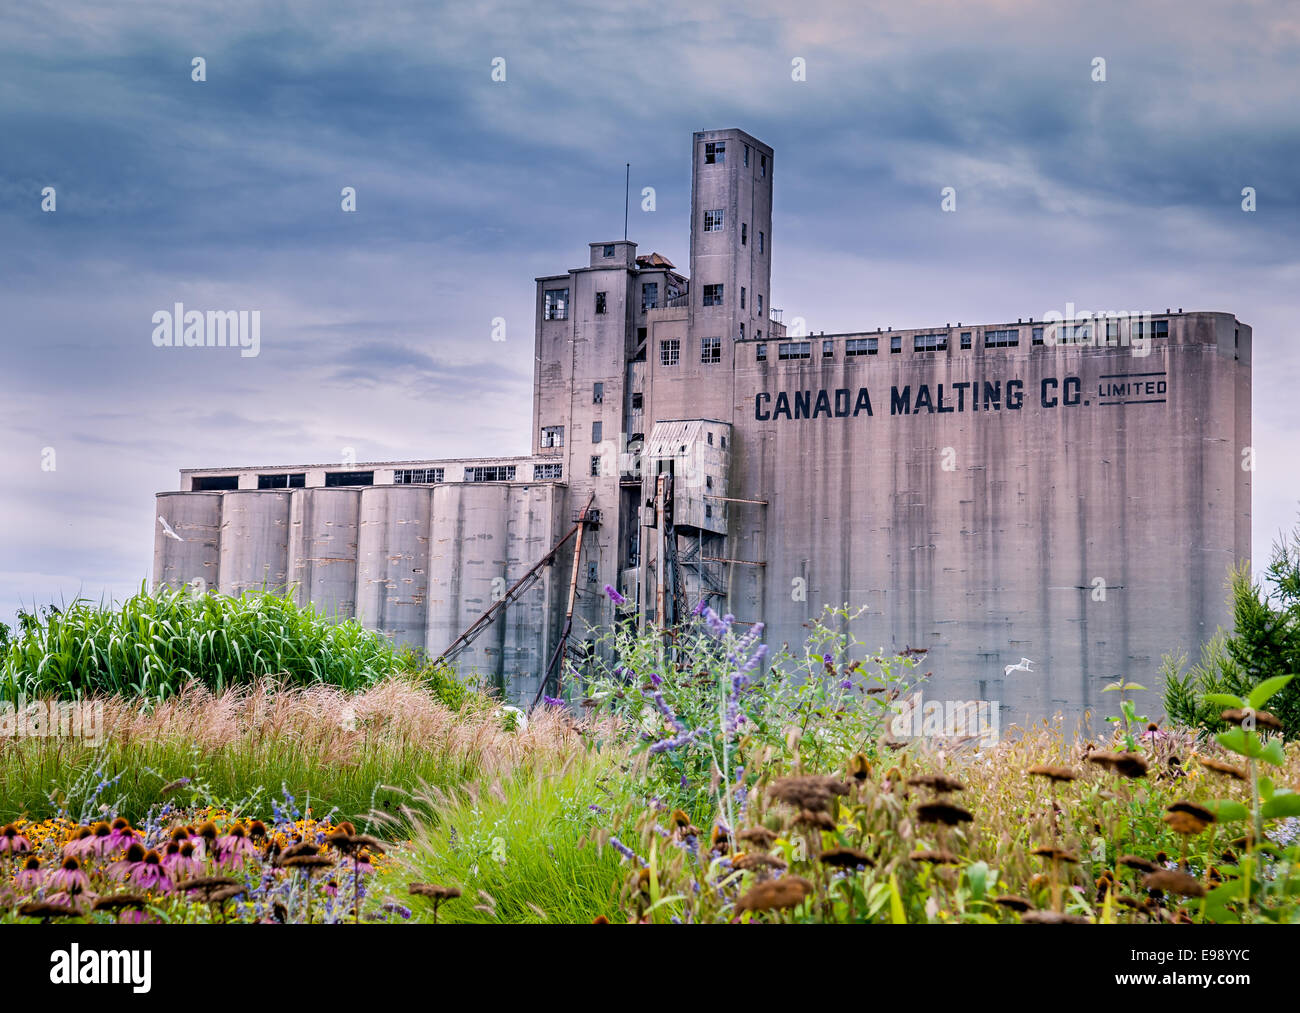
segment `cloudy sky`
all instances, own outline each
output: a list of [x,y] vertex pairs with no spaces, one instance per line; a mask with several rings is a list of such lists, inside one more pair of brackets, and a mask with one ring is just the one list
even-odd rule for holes
[[[96,5],[71,1],[8,5],[0,48],[0,622],[22,605],[127,594],[150,574],[154,491],[177,488],[180,467],[337,461],[348,446],[363,460],[527,452],[530,421],[533,277],[585,263],[587,243],[621,236],[625,161],[634,189],[656,187],[657,210],[632,212],[630,239],[687,267],[690,132],[736,125],[776,148],[772,304],[826,332],[1038,316],[1069,303],[1095,308],[1228,310],[1254,327],[1255,561],[1297,517],[1300,350],[1291,329],[1300,281],[1300,10],[1292,2],[973,0],[788,4],[779,0],[614,5],[261,3]],[[255,359],[222,349],[155,349],[151,315],[179,301],[190,307],[261,309],[262,351]],[[942,187],[958,189],[957,214],[939,212]],[[342,187],[356,187],[358,213],[340,211]],[[490,341],[491,318],[507,319],[507,342]],[[1242,187],[1256,187],[1258,211],[1241,211]],[[57,210],[41,212],[43,188],[55,187]],[[194,57],[206,60],[206,82],[190,80]],[[1106,59],[1106,82],[1092,81],[1093,58]],[[793,58],[806,60],[806,82],[791,80]],[[494,58],[506,60],[506,81],[491,80]]]

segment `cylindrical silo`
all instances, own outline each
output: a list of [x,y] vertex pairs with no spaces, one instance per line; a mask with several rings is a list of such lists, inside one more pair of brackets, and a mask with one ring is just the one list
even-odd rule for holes
[[[493,483],[434,486],[431,555],[431,603],[427,647],[430,656],[438,656],[509,588],[506,537],[509,485]],[[476,674],[500,685],[506,624],[497,620],[453,660],[461,677]]]
[[153,572],[153,585],[179,586],[200,581],[196,586],[202,590],[215,589],[219,581],[222,492],[163,492],[156,495],[155,542]]
[[361,490],[353,488],[300,488],[291,493],[288,567],[289,579],[294,586],[297,600],[300,604],[311,603],[331,618],[346,619],[356,616],[356,590],[359,516]]
[[288,542],[289,492],[241,490],[223,492],[220,555],[219,591],[223,594],[238,598],[246,590],[284,591],[288,580]]
[[[531,704],[554,647],[558,633],[557,619],[563,612],[569,571],[554,565],[539,570],[539,580],[505,611],[502,670],[505,696],[512,700]],[[507,581],[512,585],[550,551],[569,527],[563,510],[567,502],[566,487],[555,483],[511,487],[507,533]]]
[[361,490],[358,533],[356,616],[366,627],[384,632],[400,643],[422,648],[425,643],[428,600],[429,538],[431,495],[428,486],[372,486]]

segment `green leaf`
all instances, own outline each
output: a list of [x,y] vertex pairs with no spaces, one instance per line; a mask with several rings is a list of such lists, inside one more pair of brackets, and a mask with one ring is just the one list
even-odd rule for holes
[[1203,702],[1224,709],[1233,708],[1240,709],[1244,709],[1246,705],[1245,701],[1241,698],[1235,695],[1223,693],[1210,693],[1202,697]]
[[1250,693],[1247,702],[1250,707],[1257,710],[1262,708],[1265,703],[1274,695],[1288,684],[1296,676],[1290,675],[1269,678],[1255,686]]
[[1221,822],[1245,819],[1249,817],[1250,813],[1249,809],[1241,803],[1231,800],[1213,800],[1205,803],[1206,808],[1213,812],[1217,820]]
[[1216,740],[1225,748],[1235,753],[1251,758],[1259,758],[1262,754],[1263,750],[1257,736],[1253,733],[1247,733],[1240,727],[1234,727],[1215,736]]
[[971,889],[973,899],[982,900],[986,890],[988,867],[987,863],[980,861],[972,864],[966,870],[966,876]]
[[897,881],[896,874],[891,873],[889,882],[890,896],[891,920],[893,924],[906,924],[906,917]]
[[1264,804],[1261,811],[1264,818],[1268,819],[1300,816],[1300,795],[1288,795],[1276,796]]
[[1144,691],[1148,688],[1144,685],[1133,682],[1124,683],[1124,690],[1139,690]]
[[1286,761],[1284,749],[1280,738],[1273,738],[1267,744],[1259,753],[1259,758],[1265,762],[1281,767],[1284,766]]
[[1261,798],[1266,801],[1274,797],[1275,791],[1275,787],[1272,779],[1266,776],[1262,776],[1258,778],[1258,787]]

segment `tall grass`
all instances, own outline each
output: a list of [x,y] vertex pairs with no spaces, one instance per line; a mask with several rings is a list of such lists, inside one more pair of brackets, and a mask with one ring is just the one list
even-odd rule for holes
[[103,727],[98,744],[73,737],[0,737],[0,823],[22,815],[38,820],[66,809],[76,819],[91,794],[107,780],[96,801],[133,820],[143,819],[151,806],[218,804],[258,816],[284,786],[304,808],[310,803],[318,817],[335,807],[345,817],[363,821],[371,811],[397,813],[423,785],[453,785],[477,778],[540,777],[580,744],[580,738],[558,717],[540,714],[523,731],[508,731],[486,697],[475,696],[459,711],[446,707],[433,693],[395,678],[355,694],[324,686],[282,690],[267,682],[214,693],[194,685],[152,706],[121,697],[105,698]]
[[[622,748],[548,756],[546,770],[517,770],[509,777],[496,780],[481,778],[453,790],[423,790],[414,801],[431,817],[418,821],[408,844],[395,856],[397,865],[389,877],[396,894],[400,881],[430,882],[460,888],[463,896],[438,907],[438,922],[517,923],[587,923],[602,915],[612,920],[618,916],[620,891],[625,874],[617,850],[594,843],[611,810],[626,807],[635,794],[635,785],[615,767],[627,755]],[[433,904],[420,896],[406,899],[420,921],[432,918]]]
[[365,687],[391,674],[397,665],[394,645],[382,635],[368,631],[355,621],[334,622],[311,606],[298,606],[290,594],[247,592],[239,598],[165,587],[150,592],[145,586],[117,608],[104,608],[80,599],[61,613],[51,610],[43,620],[28,616],[0,661],[0,696],[12,699],[20,694],[71,698],[98,693],[153,698],[167,697],[193,681],[217,692],[270,674],[289,685],[328,684],[350,689]]

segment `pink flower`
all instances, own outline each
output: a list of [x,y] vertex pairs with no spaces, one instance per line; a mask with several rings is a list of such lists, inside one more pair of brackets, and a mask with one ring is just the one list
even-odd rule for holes
[[9,824],[0,829],[0,853],[25,853],[31,850],[30,840],[20,833],[14,824]]
[[15,875],[15,883],[20,889],[29,890],[34,889],[40,885],[45,876],[45,872],[41,868],[39,859],[34,856],[30,856],[25,860],[22,870]]
[[145,855],[144,859],[131,865],[126,876],[127,880],[144,889],[156,889],[163,893],[173,890],[173,882],[167,871],[163,866],[161,857],[157,851],[151,849]]
[[78,859],[74,856],[68,856],[64,860],[60,868],[49,875],[47,885],[48,890],[66,891],[70,896],[88,892],[89,888],[89,880],[82,868]]
[[236,824],[230,828],[225,836],[219,838],[216,843],[216,858],[219,863],[241,864],[245,856],[256,853],[258,849],[256,845],[246,834],[242,826]]
[[174,879],[188,878],[202,873],[202,864],[195,856],[195,845],[189,841],[179,844],[173,840],[167,846],[162,861],[163,866]]

